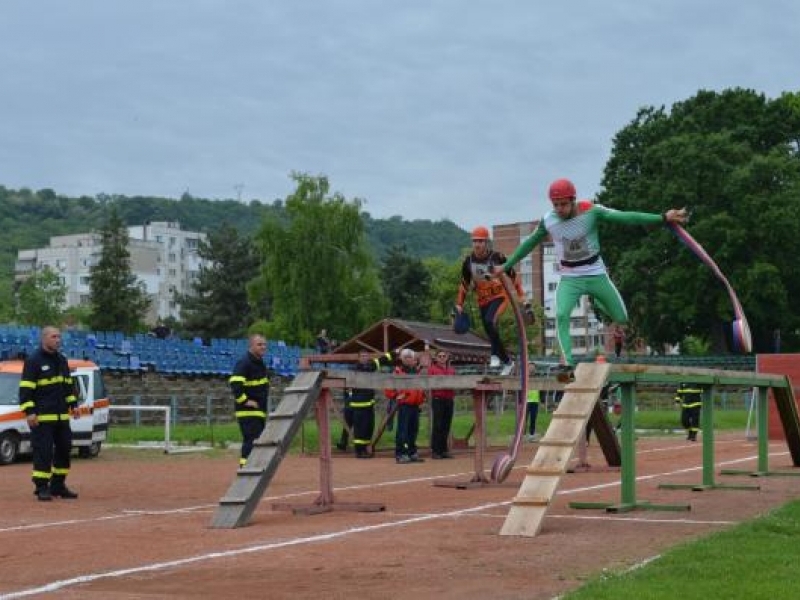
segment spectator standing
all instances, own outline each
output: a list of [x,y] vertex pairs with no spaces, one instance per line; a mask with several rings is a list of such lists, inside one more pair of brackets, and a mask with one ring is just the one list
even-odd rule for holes
[[700,418],[702,403],[702,390],[699,386],[686,383],[681,383],[676,392],[675,401],[681,408],[681,423],[687,433],[687,441],[697,441],[697,434],[700,429]]
[[[375,390],[371,388],[352,388],[346,391],[345,402],[345,420],[353,431],[353,442],[356,458],[364,459],[374,457],[371,447],[375,424]],[[382,359],[391,361],[391,355],[387,353],[379,358],[371,358],[369,352],[362,350],[359,354],[359,358],[353,370],[359,372],[372,373],[380,371]],[[337,447],[342,450],[346,450],[348,434],[346,427],[342,432],[342,437]],[[350,422],[348,422],[348,410]]]
[[77,397],[67,358],[61,353],[61,332],[57,327],[47,326],[42,329],[40,336],[40,346],[25,360],[19,387],[19,398],[20,410],[25,413],[30,432],[33,455],[33,465],[32,480],[35,487],[34,493],[39,501],[51,501],[54,496],[66,499],[76,499],[79,495],[66,486],[66,478],[70,470],[70,455],[72,447],[72,432],[70,424],[70,416],[78,418]]
[[331,348],[331,340],[328,338],[326,329],[321,329],[317,336],[316,341],[316,348],[318,354],[326,354],[330,352]]
[[[432,424],[431,441],[431,459],[449,459],[453,457],[448,448],[454,410],[454,404],[455,390],[445,388],[436,388],[431,391]],[[450,365],[448,352],[439,349],[436,353],[434,362],[428,368],[428,375],[437,376],[456,375],[455,369]]]
[[527,393],[526,404],[526,408],[528,427],[527,441],[531,442],[535,442],[539,441],[539,437],[536,433],[536,422],[540,405],[541,395],[539,389],[529,389]]
[[252,450],[253,444],[265,428],[268,409],[269,385],[268,369],[264,362],[264,358],[267,348],[267,343],[264,337],[258,334],[254,334],[249,336],[247,353],[237,362],[229,379],[229,383],[234,399],[235,414],[242,436],[242,445],[239,463],[240,467],[244,466]]
[[[397,424],[395,436],[395,456],[397,464],[402,464],[425,461],[418,455],[417,440],[419,426],[420,408],[426,398],[422,389],[386,389],[385,394],[388,400],[397,402]],[[394,369],[394,374],[403,375],[417,375],[419,371],[416,353],[408,347],[400,352],[400,364]]]

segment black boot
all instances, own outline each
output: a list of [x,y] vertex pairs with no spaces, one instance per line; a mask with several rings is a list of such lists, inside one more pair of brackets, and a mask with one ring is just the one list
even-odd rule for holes
[[45,485],[37,485],[34,494],[39,501],[52,501],[52,495],[49,487],[46,483]]
[[78,499],[78,494],[67,487],[63,478],[57,479],[54,477],[50,485],[50,494],[54,497],[59,497],[65,499]]

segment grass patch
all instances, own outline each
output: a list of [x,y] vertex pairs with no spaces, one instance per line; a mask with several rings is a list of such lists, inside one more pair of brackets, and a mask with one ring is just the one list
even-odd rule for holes
[[[178,424],[171,429],[171,439],[173,443],[183,445],[209,445],[215,447],[223,447],[232,442],[239,442],[241,438],[237,424],[233,421],[209,424]],[[164,425],[111,425],[108,434],[108,442],[115,444],[135,444],[139,442],[155,442],[164,440]],[[637,429],[650,430],[659,434],[680,429],[680,412],[676,410],[640,410],[635,414],[635,425]],[[500,414],[491,413],[487,415],[487,435],[490,445],[506,445],[515,431],[515,416],[511,410]],[[300,432],[290,446],[293,451],[316,452],[320,446],[316,422],[310,418],[305,420]],[[715,430],[741,430],[746,426],[747,412],[743,410],[715,410]],[[463,413],[455,416],[452,429],[453,436],[461,439],[466,436],[473,424],[472,413]],[[421,446],[427,446],[430,434],[429,419],[423,418],[420,423],[419,441]],[[540,412],[537,422],[537,431],[541,434],[545,432],[551,420],[551,413]],[[381,449],[393,447],[394,433],[386,431],[377,447]],[[332,443],[338,441],[341,429],[339,422],[334,419],[331,423]],[[620,419],[615,415],[609,415],[613,425]],[[379,413],[375,416],[379,419],[384,415]]]
[[655,560],[640,568],[620,573],[604,573],[584,585],[580,589],[562,596],[563,600],[618,600],[622,598],[634,598],[638,600],[707,599],[713,598],[761,600],[795,597],[800,583],[800,543],[800,501],[793,501],[766,515],[724,531],[715,533],[697,541],[674,547]]

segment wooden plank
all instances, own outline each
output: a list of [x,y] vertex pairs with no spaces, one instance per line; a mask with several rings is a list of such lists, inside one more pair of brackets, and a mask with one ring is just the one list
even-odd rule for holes
[[546,447],[566,447],[571,448],[575,446],[576,440],[574,439],[545,439],[540,440],[539,445]]
[[539,534],[545,516],[549,506],[534,507],[528,506],[516,506],[512,505],[499,535],[508,536],[517,536],[534,537]]
[[246,525],[266,490],[294,436],[299,430],[305,415],[317,400],[322,386],[323,376],[321,372],[307,372],[302,374],[298,387],[302,387],[307,390],[305,394],[292,393],[283,397],[276,410],[277,415],[289,415],[293,410],[296,414],[291,418],[283,418],[269,419],[264,430],[255,443],[244,469],[240,469],[228,490],[221,500],[220,505],[212,520],[211,526],[218,528],[231,528]]
[[556,476],[560,477],[565,473],[564,469],[557,467],[536,467],[530,466],[526,468],[525,473],[526,475],[539,476]]
[[500,535],[518,535],[532,537],[538,534],[545,516],[579,438],[583,435],[587,421],[594,412],[602,388],[608,376],[609,368],[607,364],[593,364],[581,363],[576,369],[576,382],[565,387],[565,394],[560,403],[532,461],[528,468],[501,530]]
[[584,413],[574,413],[562,412],[558,411],[552,414],[551,419],[581,419],[585,420],[590,414]]
[[550,498],[546,497],[521,497],[517,496],[512,500],[512,504],[519,506],[548,506],[550,503]]
[[800,421],[792,387],[790,384],[782,388],[772,388],[775,404],[781,421],[785,436],[792,458],[794,466],[800,466]]
[[622,463],[621,450],[620,444],[615,430],[601,404],[598,402],[594,404],[594,408],[589,419],[589,423],[597,438],[602,451],[608,465],[614,467],[620,467]]

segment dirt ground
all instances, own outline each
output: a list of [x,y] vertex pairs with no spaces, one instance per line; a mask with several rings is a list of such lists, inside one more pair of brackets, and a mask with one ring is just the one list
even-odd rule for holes
[[[742,477],[714,474],[715,483],[761,486],[756,490],[715,489],[702,491],[659,489],[659,483],[702,483],[702,446],[673,437],[638,440],[636,500],[662,504],[690,504],[691,511],[637,511],[622,513],[570,508],[569,502],[620,501],[620,472],[600,469],[604,463],[596,443],[589,447],[589,461],[596,470],[566,474],[538,537],[507,537],[498,534],[536,445],[528,443],[506,483],[465,489],[435,486],[434,481],[467,482],[475,471],[472,450],[460,450],[455,459],[398,465],[389,454],[362,461],[343,453],[334,456],[333,475],[336,502],[384,503],[385,511],[368,513],[339,511],[310,516],[272,509],[274,501],[309,506],[319,493],[320,462],[316,456],[292,456],[284,460],[249,526],[236,529],[209,528],[218,501],[232,481],[238,459],[234,453],[164,455],[155,451],[104,450],[99,459],[76,460],[68,483],[80,493],[78,501],[37,502],[32,495],[29,463],[0,467],[0,598],[45,597],[115,600],[141,598],[271,598],[390,598],[524,599],[553,598],[580,585],[586,578],[604,570],[626,570],[677,544],[759,515],[800,495],[800,479],[791,477]],[[718,468],[756,469],[756,445],[737,433],[717,436],[715,454]],[[770,444],[770,468],[793,470],[785,443]],[[487,469],[501,448],[487,453]]]

